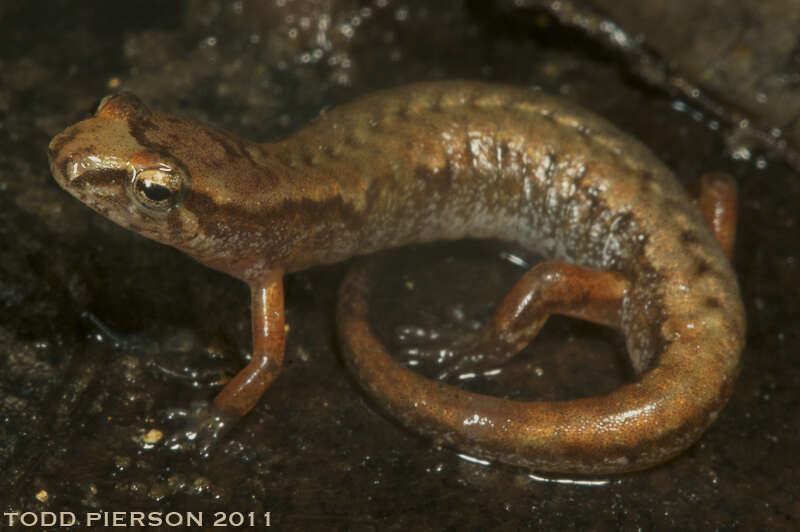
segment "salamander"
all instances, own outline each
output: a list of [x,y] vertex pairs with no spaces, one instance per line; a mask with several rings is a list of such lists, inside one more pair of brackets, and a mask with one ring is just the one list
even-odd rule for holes
[[407,426],[462,451],[542,471],[597,474],[639,470],[664,462],[692,444],[720,412],[731,393],[744,343],[745,319],[736,278],[729,262],[734,240],[736,192],[731,179],[714,173],[703,177],[698,201],[691,199],[671,173],[646,147],[598,116],[544,92],[478,82],[452,81],[416,84],[374,93],[327,111],[282,141],[256,144],[208,124],[151,109],[130,93],[106,96],[94,116],[66,129],[50,142],[49,157],[53,177],[67,191],[99,213],[141,235],[175,247],[205,265],[243,280],[251,287],[253,359],[223,387],[198,423],[206,428],[236,420],[252,409],[280,372],[285,345],[283,278],[287,273],[407,244],[468,237],[510,240],[546,258],[524,274],[479,333],[465,345],[454,371],[502,364],[530,342],[550,314],[565,314],[620,329],[636,379],[605,395],[566,401],[517,401],[467,392],[440,380],[427,379],[395,361],[374,334],[368,320],[368,267],[353,269],[341,287],[337,321],[345,359],[366,392]]

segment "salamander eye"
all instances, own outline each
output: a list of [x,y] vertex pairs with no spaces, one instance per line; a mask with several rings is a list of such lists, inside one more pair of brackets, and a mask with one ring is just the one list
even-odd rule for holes
[[155,168],[148,168],[135,173],[132,180],[132,195],[138,203],[147,208],[158,211],[167,212],[177,204],[180,198],[182,187],[182,177],[172,169],[166,166],[160,166]]

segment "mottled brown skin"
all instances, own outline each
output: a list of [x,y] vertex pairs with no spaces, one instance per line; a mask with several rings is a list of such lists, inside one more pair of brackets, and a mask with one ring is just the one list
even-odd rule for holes
[[744,315],[735,277],[717,238],[731,254],[735,222],[735,189],[722,178],[707,178],[697,208],[668,171],[646,148],[595,115],[540,92],[472,82],[439,82],[379,92],[330,111],[283,141],[258,145],[202,123],[148,109],[130,94],[106,98],[94,117],[73,126],[53,139],[49,149],[53,175],[66,190],[120,225],[184,251],[202,263],[246,281],[251,286],[254,359],[217,396],[212,412],[230,420],[249,412],[279,371],[284,347],[282,277],[284,273],[408,243],[468,237],[495,237],[516,242],[553,260],[534,267],[512,290],[466,355],[467,367],[501,363],[531,339],[551,313],[568,314],[621,329],[638,379],[604,396],[561,402],[519,402],[474,394],[422,377],[394,362],[368,325],[367,274],[357,269],[342,286],[339,321],[348,362],[365,390],[408,426],[468,452],[548,471],[594,473],[631,471],[658,464],[689,446],[715,418],[731,393],[744,341]]

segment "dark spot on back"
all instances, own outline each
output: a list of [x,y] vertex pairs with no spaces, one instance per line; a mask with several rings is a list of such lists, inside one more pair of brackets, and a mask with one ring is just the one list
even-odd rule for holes
[[404,104],[397,108],[397,112],[396,113],[398,118],[402,120],[408,120],[409,117],[408,110],[409,112],[408,105]]
[[711,271],[711,266],[709,262],[705,259],[698,259],[696,263],[696,267],[695,274],[698,276],[702,276],[706,274]]
[[497,143],[497,147],[500,153],[500,161],[498,162],[504,163],[510,159],[511,150],[508,144],[507,140],[503,139]]
[[347,134],[344,138],[344,144],[349,147],[353,148],[357,148],[361,146],[361,142],[352,134]]
[[681,240],[686,244],[697,244],[700,240],[696,232],[689,230],[685,230],[681,232]]
[[556,153],[552,151],[547,151],[547,157],[549,158],[550,162],[546,170],[547,179],[552,181],[558,169],[557,167],[558,157]]
[[304,164],[308,166],[313,166],[315,165],[313,153],[307,148],[302,150],[301,159]]
[[277,159],[279,163],[290,168],[295,166],[295,161],[292,156],[292,152],[288,150],[280,150],[275,154]]
[[471,140],[469,136],[465,136],[464,141],[463,148],[465,157],[468,165],[472,166],[474,162],[474,155],[471,148]]
[[721,307],[721,303],[719,299],[715,297],[709,297],[705,299],[704,303],[706,307],[706,308],[713,309],[719,308]]

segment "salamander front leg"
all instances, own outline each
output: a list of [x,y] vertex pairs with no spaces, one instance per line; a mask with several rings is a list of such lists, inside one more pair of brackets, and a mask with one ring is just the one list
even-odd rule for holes
[[484,370],[502,365],[531,342],[551,314],[560,314],[570,316],[617,328],[620,322],[621,305],[628,288],[628,282],[622,274],[616,272],[589,268],[563,262],[544,262],[533,267],[518,281],[495,311],[491,319],[479,332],[477,337],[456,348],[457,358],[439,375],[440,379],[467,371]]
[[214,445],[233,424],[252,409],[280,372],[285,350],[285,322],[282,272],[274,272],[261,283],[251,283],[251,314],[253,345],[253,355],[247,366],[234,376],[216,397],[210,407],[204,406],[193,412],[178,414],[190,418],[190,427],[166,441],[170,449],[183,450],[188,447],[195,448],[202,456],[207,456]]
[[227,384],[214,400],[214,408],[228,417],[237,418],[243,416],[255,406],[263,394],[278,375],[282,367],[285,348],[285,323],[283,286],[282,275],[277,275],[267,283],[251,286],[251,311],[253,346],[253,355],[250,363]]

